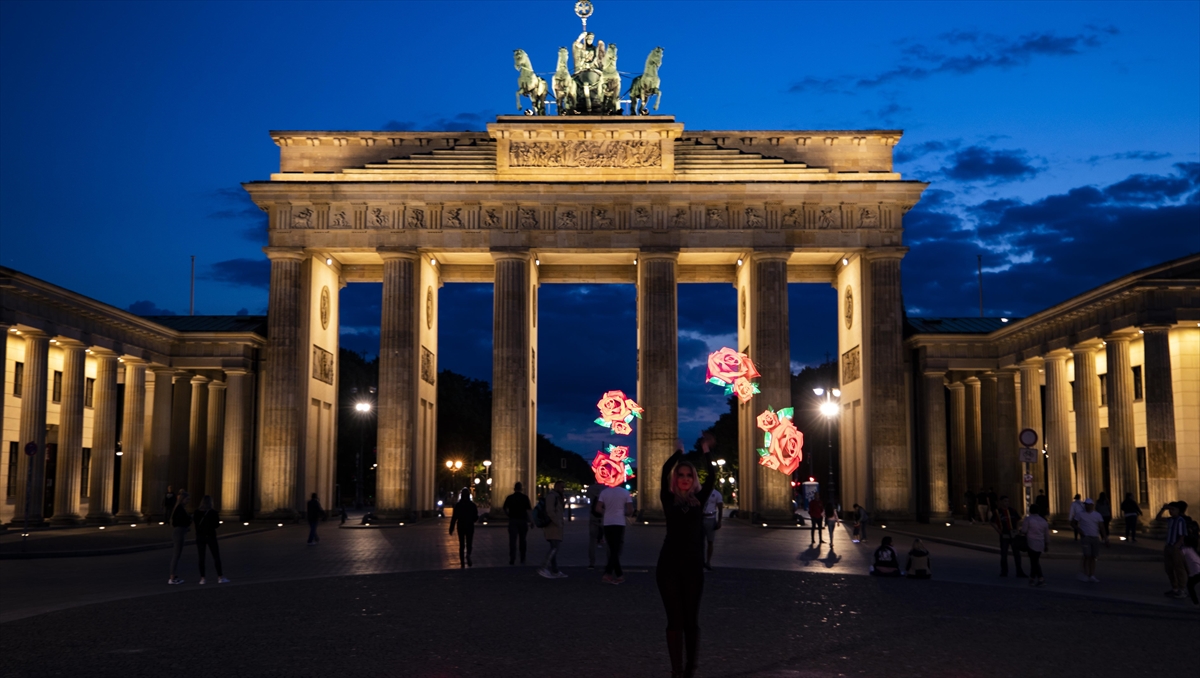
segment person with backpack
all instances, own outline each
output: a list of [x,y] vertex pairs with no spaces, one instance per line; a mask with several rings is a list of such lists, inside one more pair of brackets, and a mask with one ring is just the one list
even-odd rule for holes
[[1001,496],[993,515],[992,526],[999,536],[999,542],[1001,559],[1000,564],[1000,577],[1008,577],[1008,554],[1011,550],[1017,578],[1025,578],[1027,574],[1023,571],[1020,553],[1020,540],[1016,539],[1019,520],[1017,512],[1010,507],[1008,496]]
[[874,553],[874,562],[871,567],[870,574],[876,576],[898,577],[901,575],[898,556],[892,546],[892,537],[886,536],[881,539],[881,546],[876,549]]
[[210,551],[218,577],[218,583],[229,583],[230,579],[224,578],[216,534],[216,530],[220,524],[219,516],[213,507],[212,498],[205,494],[192,518],[196,528],[196,542],[199,558],[198,567],[200,575],[199,585],[206,585],[206,551]]
[[564,482],[560,480],[554,483],[553,488],[544,495],[535,509],[535,524],[543,530],[543,535],[550,547],[538,574],[545,578],[554,579],[568,577],[558,569],[557,555],[563,539],[564,523]]
[[505,500],[502,508],[508,519],[508,528],[510,559],[508,564],[515,565],[519,545],[520,564],[525,564],[527,548],[527,534],[531,523],[530,514],[532,507],[528,497],[522,492],[523,484],[517,481],[514,485],[514,491]]
[[908,577],[914,579],[930,579],[932,575],[931,568],[931,558],[929,552],[924,546],[920,539],[915,539],[911,548],[907,555],[907,560],[905,568]]
[[306,515],[310,530],[308,538],[308,545],[314,545],[319,542],[319,537],[317,534],[317,526],[319,521],[325,517],[325,513],[318,499],[318,495],[314,492],[307,503],[306,510]]
[[176,576],[178,564],[182,553],[186,535],[190,528],[192,520],[186,509],[187,500],[189,496],[186,490],[181,489],[177,494],[175,503],[167,516],[167,522],[172,529],[173,553],[170,568],[169,585],[176,585],[183,584],[184,580]]
[[453,536],[456,525],[458,529],[460,568],[472,565],[471,556],[473,548],[473,540],[475,525],[479,517],[478,506],[471,500],[471,492],[467,486],[461,489],[459,501],[454,506],[449,528],[449,534]]

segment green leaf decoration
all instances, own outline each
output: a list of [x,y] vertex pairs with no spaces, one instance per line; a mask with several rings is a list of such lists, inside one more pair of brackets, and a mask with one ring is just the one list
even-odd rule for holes
[[607,428],[611,428],[611,423],[606,421],[602,418],[596,418],[595,423],[599,425]]
[[759,394],[762,392],[761,391],[757,382],[752,382],[753,392],[755,394]]
[[772,437],[770,432],[766,432],[764,435],[764,445],[768,447],[770,446]]
[[713,377],[708,380],[708,384],[709,383],[720,386],[727,386],[726,382],[716,377]]
[[[642,414],[638,411],[635,411],[632,413],[633,417],[640,419],[642,418]],[[630,421],[632,420],[628,420],[626,421]]]
[[625,417],[623,421],[626,423],[629,423],[633,421],[634,417],[635,416],[631,413]]
[[792,419],[794,414],[794,407],[783,408],[776,413],[782,418]]
[[767,449],[762,448],[758,448],[757,451],[760,457],[764,457],[768,456],[769,453]]

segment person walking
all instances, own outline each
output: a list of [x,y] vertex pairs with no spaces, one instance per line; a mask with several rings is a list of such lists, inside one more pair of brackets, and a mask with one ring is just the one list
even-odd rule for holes
[[1068,518],[1073,528],[1073,537],[1075,541],[1079,540],[1081,536],[1080,530],[1076,527],[1077,517],[1085,511],[1083,502],[1080,501],[1081,495],[1076,493],[1070,506]]
[[624,583],[623,571],[620,562],[620,557],[623,546],[627,517],[632,515],[634,507],[629,492],[621,484],[603,490],[599,496],[599,508],[602,515],[604,539],[608,546],[608,559],[602,581],[613,584]]
[[881,539],[881,545],[874,551],[874,561],[869,573],[874,576],[879,576],[898,577],[901,575],[898,556],[892,546],[892,537],[886,536]]
[[1030,562],[1029,579],[1030,586],[1045,587],[1045,581],[1040,562],[1041,556],[1048,551],[1050,528],[1046,518],[1048,514],[1047,508],[1041,504],[1035,503],[1030,514],[1026,516],[1019,527],[1019,531],[1025,538]]
[[924,546],[920,539],[915,539],[911,548],[907,555],[905,570],[909,578],[916,579],[930,579],[932,575],[931,566],[931,558],[929,552]]
[[196,542],[199,557],[198,566],[200,577],[199,582],[200,586],[206,584],[206,551],[211,552],[219,583],[230,583],[228,579],[224,577],[222,567],[216,533],[220,523],[218,512],[214,510],[212,500],[209,495],[205,495],[193,515],[193,520],[196,530]]
[[704,529],[707,547],[704,569],[712,571],[711,563],[714,550],[716,531],[722,528],[724,510],[723,495],[715,486],[704,505]]
[[706,452],[702,465],[708,472],[701,487],[697,466],[684,459],[683,443],[676,440],[676,451],[663,465],[660,481],[660,501],[666,523],[666,534],[656,566],[656,582],[667,616],[666,638],[673,678],[694,676],[696,672],[700,637],[699,610],[704,584],[704,544],[703,511],[715,484],[716,473],[711,470],[711,460]]
[[1125,538],[1133,543],[1137,543],[1138,518],[1143,514],[1138,503],[1134,498],[1132,492],[1127,492],[1120,506],[1125,522],[1124,531]]
[[1176,501],[1164,505],[1155,516],[1155,520],[1160,520],[1164,512],[1169,512],[1164,549],[1164,567],[1172,589],[1163,594],[1169,597],[1182,598],[1188,577],[1182,551],[1188,531],[1188,518],[1185,514],[1187,506],[1186,502]]
[[563,539],[564,527],[564,482],[560,480],[555,482],[552,489],[546,493],[544,499],[545,513],[550,522],[542,527],[544,537],[549,545],[549,550],[538,573],[545,578],[564,578],[568,576],[559,570],[557,562],[557,555]]
[[840,521],[839,515],[835,505],[832,503],[825,508],[825,521],[829,537],[830,552],[834,547],[834,536],[835,530]]
[[604,540],[604,517],[599,505],[599,497],[607,487],[599,483],[592,483],[585,492],[589,502],[588,550],[589,569],[595,569],[596,554],[597,550]]
[[453,535],[457,525],[458,532],[460,568],[472,566],[471,556],[473,548],[473,538],[476,523],[479,517],[478,506],[472,501],[470,487],[463,487],[460,493],[459,500],[453,508],[453,513],[449,528],[449,534]]
[[532,508],[529,498],[522,492],[522,483],[516,482],[512,493],[504,501],[502,508],[508,519],[508,528],[510,559],[509,565],[515,564],[519,546],[520,563],[525,565],[527,546],[527,535],[530,525],[530,512]]
[[811,521],[810,534],[810,545],[817,544],[819,539],[820,544],[824,543],[824,517],[825,507],[818,494],[810,500],[808,510]]
[[1023,570],[1020,555],[1020,551],[1015,542],[1014,538],[1017,534],[1017,529],[1019,522],[1018,514],[1009,505],[1008,496],[1001,496],[998,501],[998,505],[993,513],[992,527],[998,533],[1000,541],[1001,569],[999,577],[1008,577],[1008,554],[1011,550],[1017,577],[1025,578],[1026,574]]
[[1081,536],[1082,559],[1081,566],[1081,571],[1077,578],[1081,581],[1096,583],[1100,581],[1095,575],[1095,562],[1099,555],[1100,545],[1100,535],[1102,527],[1103,519],[1095,510],[1095,503],[1090,497],[1083,501],[1083,511],[1077,514],[1072,522],[1072,527],[1078,530]]
[[191,516],[187,513],[186,506],[189,495],[185,490],[181,489],[176,496],[176,500],[171,510],[167,515],[167,522],[172,529],[173,553],[170,568],[169,585],[177,585],[185,583],[182,578],[177,577],[177,568],[183,549],[186,535],[190,528],[192,521]]
[[1097,497],[1096,504],[1096,512],[1100,515],[1103,520],[1102,527],[1102,540],[1105,547],[1109,546],[1109,538],[1113,513],[1111,503],[1107,492],[1102,491]]
[[325,513],[318,499],[318,495],[314,492],[307,503],[306,512],[307,520],[310,528],[307,545],[314,545],[319,542],[319,537],[317,533],[317,526],[319,521],[324,518]]

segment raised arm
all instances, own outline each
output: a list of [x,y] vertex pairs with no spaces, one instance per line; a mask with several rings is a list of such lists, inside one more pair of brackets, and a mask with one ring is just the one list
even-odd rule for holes
[[682,445],[677,444],[675,452],[664,464],[661,475],[660,490],[660,499],[663,503],[664,507],[671,502],[671,472],[675,465],[683,456]]

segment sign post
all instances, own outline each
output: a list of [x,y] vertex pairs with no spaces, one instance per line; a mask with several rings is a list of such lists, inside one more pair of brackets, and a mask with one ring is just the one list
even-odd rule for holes
[[38,454],[38,445],[34,442],[28,442],[24,448],[25,454],[30,457],[27,463],[27,472],[24,511],[24,529],[22,535],[22,552],[26,547],[26,541],[29,535],[29,520],[31,496],[32,492],[34,456]]
[[1027,514],[1031,508],[1033,501],[1033,484],[1032,465],[1038,461],[1038,452],[1035,448],[1038,441],[1038,432],[1025,427],[1018,435],[1020,460],[1023,468],[1023,482],[1025,498],[1025,510]]

